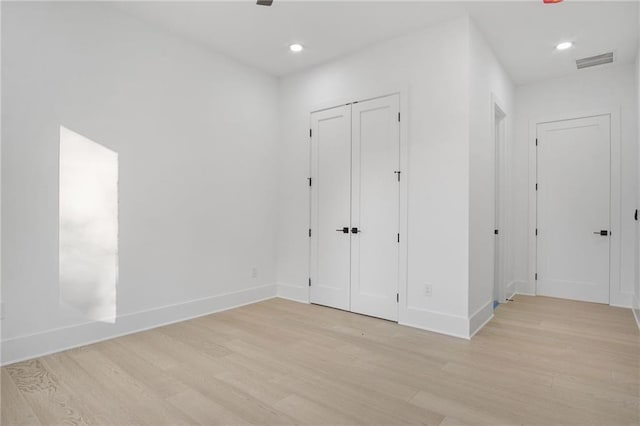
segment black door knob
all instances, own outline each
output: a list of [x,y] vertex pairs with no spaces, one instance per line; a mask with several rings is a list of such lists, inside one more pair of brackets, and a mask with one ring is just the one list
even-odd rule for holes
[[359,234],[357,233],[361,232],[357,227],[353,227],[352,226],[351,231],[354,234]]
[[345,233],[349,233],[349,228],[347,227],[343,227],[342,229],[338,229],[335,231]]

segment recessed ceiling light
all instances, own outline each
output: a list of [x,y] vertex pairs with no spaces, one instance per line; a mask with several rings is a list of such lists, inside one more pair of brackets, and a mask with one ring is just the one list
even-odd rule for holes
[[573,43],[568,41],[567,42],[563,42],[558,44],[556,47],[557,50],[564,50],[568,49],[573,46]]
[[296,43],[289,45],[289,49],[293,52],[300,52],[303,50],[303,46],[300,44]]

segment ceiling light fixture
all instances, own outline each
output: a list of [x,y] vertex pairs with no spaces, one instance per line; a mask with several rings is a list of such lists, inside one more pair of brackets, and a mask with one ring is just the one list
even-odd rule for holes
[[563,42],[559,43],[556,47],[557,50],[564,50],[568,49],[573,46],[573,43],[568,41],[567,42]]
[[296,43],[289,45],[289,49],[293,52],[297,53],[302,51],[303,50],[303,46],[300,44]]

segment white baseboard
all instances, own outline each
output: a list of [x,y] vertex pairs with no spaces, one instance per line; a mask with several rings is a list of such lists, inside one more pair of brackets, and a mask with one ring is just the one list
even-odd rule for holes
[[633,308],[633,301],[634,295],[630,293],[617,292],[613,294],[610,302],[610,306],[620,307],[627,308]]
[[493,302],[494,301],[490,300],[473,314],[469,317],[469,337],[471,338],[487,324],[494,316]]
[[514,295],[514,296],[517,295],[529,296],[533,297],[538,296],[534,293],[532,293],[521,291],[517,291]]
[[[408,308],[401,313],[398,324],[459,338],[469,339],[469,322],[468,318],[426,310],[418,308]],[[278,288],[277,297],[301,303],[309,304],[309,292],[307,287],[303,287],[279,283]]]
[[514,281],[515,285],[515,294],[530,295],[535,295],[536,291],[535,290],[535,286],[533,286],[530,282],[526,281]]
[[2,351],[1,364],[5,365],[110,339],[210,314],[277,297],[277,285],[265,285],[235,292],[199,299],[139,312],[118,316],[114,324],[96,322],[92,322],[44,331],[39,333],[2,340]]
[[[505,297],[507,300],[512,298],[517,292],[518,285],[518,281],[512,281],[508,283],[507,283],[505,287]],[[502,304],[505,301],[501,301]]]
[[307,304],[310,303],[309,298],[309,287],[304,287],[287,284],[279,283],[277,286],[277,297]]
[[408,307],[402,315],[399,324],[451,336],[465,339],[469,339],[469,319],[463,316],[458,316],[417,308]]

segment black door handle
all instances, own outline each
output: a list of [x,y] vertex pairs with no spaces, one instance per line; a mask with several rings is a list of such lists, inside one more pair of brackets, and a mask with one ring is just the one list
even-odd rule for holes
[[599,231],[595,231],[594,234],[603,236],[607,236],[608,235],[608,231],[606,230],[603,230]]
[[349,229],[348,227],[344,227],[341,229],[337,229],[336,231],[338,232],[349,233]]
[[361,232],[357,227],[353,227],[352,226],[351,231],[354,234],[359,234],[357,233]]

